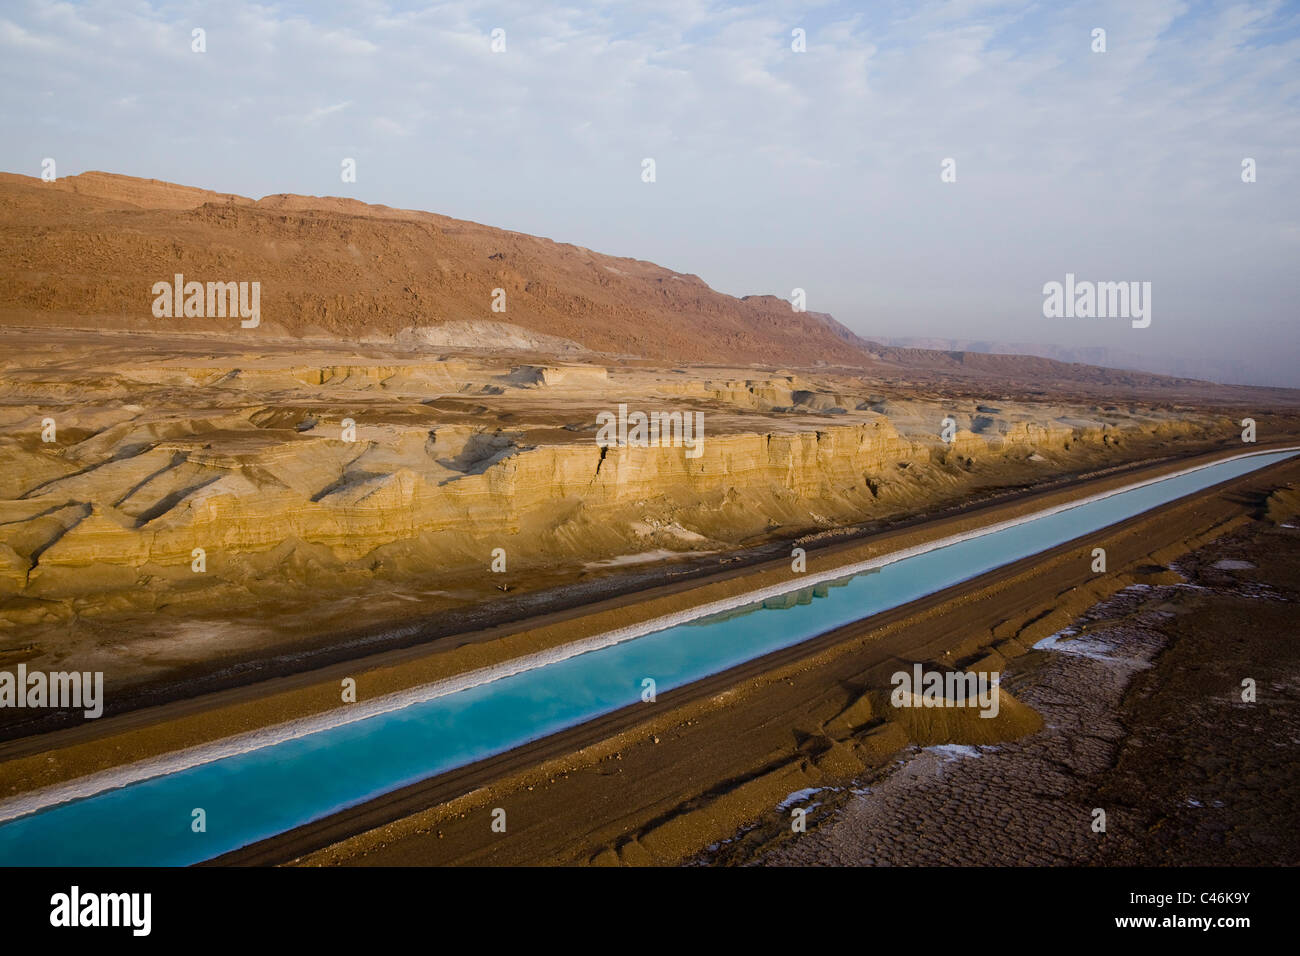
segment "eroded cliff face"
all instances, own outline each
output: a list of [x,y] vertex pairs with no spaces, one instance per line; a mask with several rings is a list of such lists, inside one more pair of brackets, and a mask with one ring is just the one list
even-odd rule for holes
[[[163,441],[129,458],[47,481],[19,499],[33,517],[55,517],[64,531],[44,544],[25,583],[47,589],[57,568],[188,563],[194,547],[229,555],[266,550],[290,539],[325,545],[341,561],[354,561],[391,542],[441,531],[482,542],[518,537],[531,518],[578,508],[593,522],[625,525],[673,502],[679,507],[714,500],[716,505],[747,496],[757,514],[784,500],[840,510],[865,507],[875,497],[867,483],[872,474],[885,474],[902,462],[929,461],[932,451],[899,435],[887,421],[792,433],[706,435],[700,458],[688,459],[681,448],[598,447],[592,440],[527,448],[508,445],[508,454],[478,472],[452,475],[430,453],[429,430],[359,429],[356,443],[310,435],[286,444],[241,452],[213,453],[206,442]],[[977,436],[960,437],[953,448],[986,451],[990,446]],[[520,540],[513,543],[521,554],[537,549]],[[320,423],[314,431],[338,430],[338,423]],[[10,501],[11,521],[23,505]],[[375,470],[381,457],[391,460],[383,470]]]
[[[264,600],[310,602],[386,587],[415,587],[455,605],[506,587],[581,578],[599,568],[677,554],[726,551],[742,545],[935,508],[987,490],[1170,450],[1224,430],[1222,420],[1182,412],[929,398],[842,375],[629,369],[577,364],[513,365],[465,357],[437,359],[313,356],[298,349],[291,355],[128,354],[112,365],[83,358],[11,361],[2,376],[10,400],[0,420],[0,622],[11,629],[170,607],[202,612]],[[596,417],[623,404],[635,410],[702,414],[704,433],[697,457],[682,447],[601,447]],[[502,549],[508,578],[492,571],[495,549]]]

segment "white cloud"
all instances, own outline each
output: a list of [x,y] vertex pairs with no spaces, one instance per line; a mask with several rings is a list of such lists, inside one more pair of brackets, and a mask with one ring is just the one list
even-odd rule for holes
[[299,120],[305,125],[312,125],[317,123],[322,119],[328,116],[339,112],[351,105],[351,101],[345,101],[322,107],[318,107],[312,110]]

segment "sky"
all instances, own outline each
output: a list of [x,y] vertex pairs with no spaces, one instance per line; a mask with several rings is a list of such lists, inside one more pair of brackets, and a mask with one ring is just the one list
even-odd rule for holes
[[[808,310],[828,312],[864,337],[913,336],[1103,348],[1160,362],[1221,368],[1227,380],[1300,386],[1296,324],[1300,267],[1300,3],[1127,0],[1116,2],[714,3],[701,0],[463,3],[46,3],[5,0],[0,13],[0,170],[35,175],[53,157],[59,177],[94,169],[153,178],[256,197],[274,193],[337,195],[449,215],[659,263],[734,295],[805,293]],[[1150,325],[1138,329],[1125,317],[1045,317],[1044,286],[1069,274],[1084,282],[1151,282]],[[356,162],[355,183],[340,175],[348,157]],[[1254,182],[1242,182],[1245,159],[1254,160]],[[654,182],[643,177],[645,159],[654,159]]]

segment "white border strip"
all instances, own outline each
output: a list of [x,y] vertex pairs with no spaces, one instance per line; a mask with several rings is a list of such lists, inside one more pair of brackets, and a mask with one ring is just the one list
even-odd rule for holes
[[1001,531],[1123,493],[1244,458],[1300,451],[1300,445],[1245,453],[1216,460],[971,531],[960,533],[882,556],[698,606],[430,683],[324,713],[304,717],[95,773],[0,801],[0,823],[64,803],[275,745],[442,697],[708,616],[875,569],[908,558]]

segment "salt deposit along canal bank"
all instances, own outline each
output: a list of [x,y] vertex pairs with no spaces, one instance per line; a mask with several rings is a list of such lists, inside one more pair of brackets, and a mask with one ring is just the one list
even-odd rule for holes
[[[660,619],[396,695],[110,771],[5,801],[0,807],[0,861],[8,865],[179,865],[202,861],[337,812],[393,790],[573,726],[638,701],[644,678],[653,677],[661,693],[932,593],[1132,517],[1163,504],[1294,456],[1296,449],[1237,456],[876,559],[696,609],[673,620]],[[773,598],[831,580],[839,585],[812,602],[784,608]],[[193,832],[194,809],[203,809],[206,831]]]

